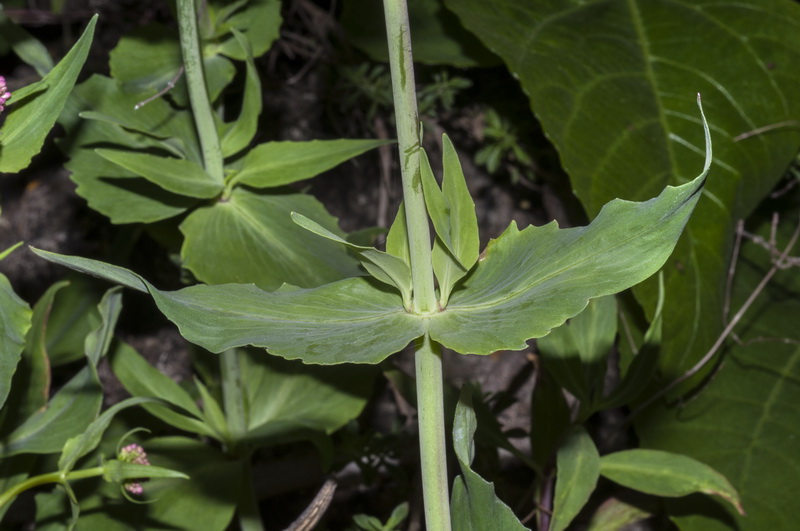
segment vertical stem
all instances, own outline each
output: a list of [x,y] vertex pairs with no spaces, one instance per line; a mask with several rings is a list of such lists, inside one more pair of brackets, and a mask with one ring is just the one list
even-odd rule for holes
[[183,57],[186,80],[194,119],[202,151],[205,171],[221,184],[224,180],[223,158],[220,144],[212,111],[207,92],[197,26],[197,13],[195,0],[177,0],[181,48]]
[[451,531],[450,515],[448,483],[446,461],[446,446],[444,425],[442,358],[440,346],[431,340],[427,334],[418,342],[415,357],[418,415],[423,492],[425,511],[426,526],[429,531]]
[[432,269],[430,232],[421,181],[419,152],[422,148],[420,144],[420,129],[417,106],[407,6],[405,0],[384,0],[389,53],[402,179],[404,201],[409,241],[414,299],[414,311],[418,313],[429,313],[435,311],[436,307]]
[[[414,300],[413,311],[421,314],[432,313],[437,310],[433,278],[430,231],[421,182],[419,150],[421,150],[420,127],[417,107],[408,15],[406,0],[384,0],[384,4],[396,121],[411,264]],[[447,531],[451,530],[444,425],[442,363],[440,348],[426,334],[418,344],[415,356],[421,467],[427,531]]]

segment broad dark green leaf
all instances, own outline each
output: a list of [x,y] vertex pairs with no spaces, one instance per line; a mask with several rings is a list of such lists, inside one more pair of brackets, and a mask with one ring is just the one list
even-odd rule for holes
[[532,458],[540,471],[549,466],[560,444],[571,425],[571,412],[561,387],[545,370],[537,371],[535,385],[531,399],[531,420],[530,437]]
[[[742,342],[726,347],[719,370],[699,395],[683,404],[660,405],[644,411],[634,422],[643,447],[683,453],[708,465],[726,476],[739,493],[747,516],[741,517],[727,504],[703,497],[669,501],[667,507],[681,529],[693,531],[792,529],[797,521],[794,494],[800,490],[800,448],[797,443],[797,420],[800,416],[800,330],[797,325],[800,314],[800,303],[797,296],[800,280],[795,267],[778,273],[757,299],[735,330]],[[755,243],[745,243],[736,273],[732,309],[736,310],[763,277],[770,265],[768,252]],[[783,213],[778,235],[779,249],[785,244],[797,224],[797,210]],[[768,219],[761,227],[756,226],[750,230],[768,238],[770,231]],[[795,195],[788,204],[798,204]]]
[[392,141],[378,140],[336,139],[338,140],[315,140],[302,142],[286,141],[269,142],[255,147],[247,153],[242,162],[240,171],[232,177],[232,182],[259,188],[277,187],[313,177],[371,149],[390,143]]
[[472,470],[471,466],[474,455],[474,435],[477,428],[476,418],[471,406],[471,390],[466,386],[462,391],[456,410],[453,428],[453,445],[462,475],[457,477],[454,483],[451,502],[451,510],[452,528],[461,531],[486,531],[498,529],[511,531],[527,529],[518,520],[511,509],[496,496],[493,484],[485,480]]
[[669,256],[699,197],[706,175],[705,170],[698,178],[679,187],[667,187],[659,197],[643,203],[614,200],[607,204],[588,227],[560,229],[555,221],[541,227],[528,227],[521,232],[513,222],[503,234],[487,246],[483,258],[463,283],[463,289],[454,293],[445,311],[431,316],[429,326],[431,337],[445,346],[462,353],[489,354],[498,350],[520,350],[525,348],[527,339],[541,337],[584,309],[589,299],[618,292],[634,285],[656,272]]
[[199,285],[172,292],[161,292],[129,270],[93,260],[56,254],[34,249],[35,253],[48,260],[136,289],[147,288],[162,312],[179,327],[180,333],[189,340],[215,353],[236,347],[251,345],[269,349],[271,353],[290,359],[301,359],[307,363],[321,364],[356,363],[375,363],[400,350],[425,332],[425,320],[404,311],[400,295],[384,289],[373,281],[363,278],[351,278],[310,289],[281,290],[274,292],[264,291],[251,284]]
[[609,454],[600,459],[600,474],[615,482],[627,487],[650,494],[668,497],[679,497],[699,492],[722,497],[736,507],[740,514],[744,515],[739,495],[727,479],[708,465],[686,456],[663,451],[643,449],[632,449]]
[[[415,62],[431,64],[444,64],[461,67],[490,66],[497,64],[498,59],[490,52],[471,34],[462,27],[457,18],[445,8],[441,0],[410,0],[408,4],[413,51]],[[384,15],[381,3],[368,0],[347,0],[344,4],[341,20],[349,40],[373,59],[384,62],[388,61],[388,51]]]
[[170,192],[180,195],[195,198],[210,199],[220,194],[224,188],[223,183],[215,181],[201,166],[194,162],[186,160],[152,155],[146,153],[117,150],[98,149],[94,152],[101,157],[133,173]]
[[40,81],[28,90],[44,89],[22,98],[16,92],[7,103],[10,107],[3,125],[0,129],[0,172],[16,172],[28,166],[31,160],[41,149],[47,135],[54,124],[66,102],[85,60],[92,42],[97,14],[91,20],[83,34],[64,58]]
[[102,401],[102,391],[93,367],[86,366],[60,389],[49,402],[47,409],[30,417],[3,440],[0,443],[0,456],[6,457],[22,453],[54,453],[60,451],[69,438],[81,433],[96,417],[99,412]]
[[582,426],[577,426],[572,429],[559,449],[557,455],[557,471],[555,492],[550,530],[555,531],[563,531],[577,515],[589,499],[596,486],[600,474],[601,462],[599,454],[592,439]]
[[298,212],[313,219],[335,234],[342,235],[336,221],[317,200],[307,195],[294,193],[260,193],[237,187],[229,198],[201,208],[191,213],[179,227],[185,238],[181,253],[184,266],[200,280],[209,284],[238,283],[254,283],[264,289],[275,290],[283,283],[304,287],[310,287],[361,274],[357,259],[349,254],[341,245],[323,239],[296,225],[290,217],[291,212]]
[[25,337],[31,325],[31,311],[27,304],[17,296],[5,275],[0,274],[0,408],[4,404],[11,388],[12,378],[20,360],[25,343]]
[[[577,195],[592,216],[611,198],[643,199],[669,183],[685,183],[703,152],[692,107],[692,93],[701,91],[714,130],[715,164],[704,198],[665,271],[667,290],[661,364],[668,377],[676,377],[703,355],[721,330],[724,282],[731,245],[733,220],[746,216],[773,186],[796,153],[800,135],[796,127],[786,127],[736,143],[736,136],[760,127],[799,119],[800,99],[798,70],[792,66],[800,62],[800,5],[782,0],[551,0],[521,3],[515,0],[445,0],[466,27],[503,58],[530,98],[531,106],[558,150]],[[658,291],[654,282],[636,290],[652,318]]]
[[100,318],[97,307],[104,292],[95,280],[75,273],[67,275],[69,279],[68,285],[59,290],[54,300],[47,320],[46,335],[46,344],[47,354],[53,366],[57,366],[77,360],[84,356],[85,338],[95,327]]

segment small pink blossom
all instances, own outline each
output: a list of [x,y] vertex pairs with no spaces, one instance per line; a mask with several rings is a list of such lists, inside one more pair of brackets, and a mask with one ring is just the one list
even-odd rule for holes
[[[133,443],[121,448],[117,457],[121,461],[143,465],[151,465],[144,450],[140,445]],[[123,482],[123,488],[132,494],[137,495],[142,495],[144,491],[141,483],[146,481],[146,479],[131,479]]]
[[7,101],[11,96],[11,92],[8,91],[5,78],[2,76],[0,76],[0,113],[4,110],[5,106],[4,106]]

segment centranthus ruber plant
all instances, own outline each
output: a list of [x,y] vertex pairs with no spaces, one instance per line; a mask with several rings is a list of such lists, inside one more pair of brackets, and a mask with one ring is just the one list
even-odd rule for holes
[[[272,292],[250,284],[195,285],[175,291],[163,291],[130,270],[97,261],[34,250],[43,258],[151,295],[156,304],[188,340],[222,356],[232,378],[236,373],[234,348],[248,346],[264,348],[266,353],[311,364],[378,363],[413,342],[415,351],[417,398],[426,523],[429,530],[523,528],[510,509],[496,498],[492,486],[471,470],[476,423],[468,392],[461,397],[454,428],[454,445],[461,473],[450,492],[447,467],[441,350],[445,347],[463,354],[487,355],[499,350],[524,350],[528,340],[544,336],[586,308],[589,301],[627,289],[655,273],[669,257],[702,192],[712,160],[709,130],[701,109],[697,140],[705,145],[701,175],[677,187],[667,186],[658,197],[641,203],[617,200],[607,203],[589,226],[561,229],[556,223],[519,229],[514,222],[480,253],[476,214],[454,145],[444,135],[442,182],[438,183],[421,142],[407,6],[404,0],[384,0],[402,182],[403,204],[388,234],[385,250],[355,245],[306,216],[293,212],[293,222],[320,237],[347,247],[356,254],[368,276],[355,276],[305,290],[288,284]],[[197,122],[204,149],[214,154],[217,140],[213,120]],[[206,105],[201,92],[192,92],[192,107]],[[192,80],[192,62],[186,61],[186,77]],[[637,455],[637,460],[652,461],[655,457]],[[705,489],[700,480],[696,492]]]

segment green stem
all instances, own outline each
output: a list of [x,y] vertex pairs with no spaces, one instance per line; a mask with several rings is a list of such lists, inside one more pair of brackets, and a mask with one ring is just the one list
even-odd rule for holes
[[258,501],[253,482],[249,457],[245,457],[242,462],[242,491],[240,497],[240,502],[238,508],[238,518],[241,531],[264,531],[263,521],[261,517],[258,505]]
[[197,13],[195,0],[177,0],[181,48],[183,57],[186,81],[196,127],[202,150],[204,167],[208,174],[221,183],[224,183],[224,174],[223,157],[212,110],[207,93],[197,26]]
[[423,193],[420,170],[420,128],[417,106],[407,6],[405,0],[384,0],[385,13],[397,132],[401,166],[402,182],[411,264],[414,299],[413,308],[416,313],[433,313],[436,309],[431,252],[431,243],[428,219]]
[[93,468],[74,471],[64,474],[57,472],[53,472],[32,477],[14,486],[0,494],[0,508],[9,503],[24,491],[43,485],[53,483],[57,483],[62,484],[70,481],[94,477],[104,476],[104,467],[95,467]]
[[441,350],[438,344],[432,341],[427,334],[418,342],[415,356],[418,415],[423,492],[425,511],[426,526],[429,531],[451,531],[447,470],[444,409],[443,404],[443,383]]
[[[413,311],[422,315],[437,311],[432,268],[430,228],[423,193],[420,170],[421,131],[418,117],[407,5],[405,0],[384,0],[385,13],[397,132],[401,164],[403,191],[412,274],[413,294]],[[418,342],[415,356],[421,467],[427,531],[451,531],[444,425],[442,363],[440,348],[426,335]]]

